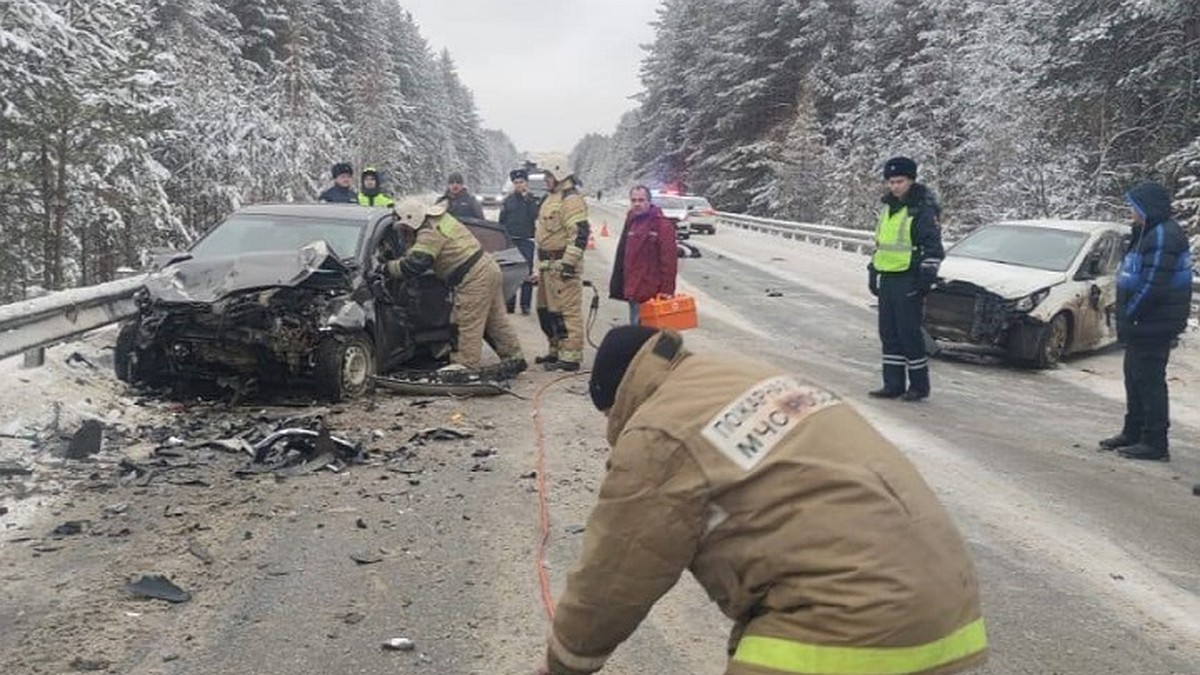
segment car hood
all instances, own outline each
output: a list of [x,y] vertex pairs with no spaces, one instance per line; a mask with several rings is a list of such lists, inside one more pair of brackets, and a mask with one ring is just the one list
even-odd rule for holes
[[1066,278],[1066,273],[1019,266],[951,255],[945,258],[939,270],[939,277],[945,282],[966,282],[983,288],[1005,299],[1017,299],[1031,294],[1037,291],[1063,282]]
[[213,303],[235,292],[274,287],[293,287],[309,284],[317,287],[350,289],[352,285],[351,270],[336,256],[326,241],[316,241],[293,251],[273,251],[197,259],[189,258],[171,263],[148,278],[145,287],[152,298],[165,302],[180,303]]

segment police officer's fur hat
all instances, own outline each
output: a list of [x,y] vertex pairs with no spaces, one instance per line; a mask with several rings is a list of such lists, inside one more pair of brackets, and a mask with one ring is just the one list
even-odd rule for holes
[[916,181],[917,173],[917,164],[913,159],[903,156],[898,156],[890,159],[885,163],[883,174],[885,179],[900,176],[906,176]]
[[339,162],[332,165],[331,172],[332,177],[336,179],[338,177],[343,174],[353,174],[353,168],[349,163],[343,162]]
[[458,172],[454,172],[449,175],[447,181],[448,184],[464,184],[465,182],[462,174]]
[[521,169],[516,169],[509,172],[509,177],[511,181],[522,180],[528,180],[528,171]]

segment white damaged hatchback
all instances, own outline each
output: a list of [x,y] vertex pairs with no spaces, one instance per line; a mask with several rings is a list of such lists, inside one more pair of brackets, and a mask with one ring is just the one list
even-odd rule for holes
[[1128,227],[1108,222],[1043,220],[1003,222],[977,229],[950,248],[939,271],[938,285],[926,297],[925,328],[941,348],[1002,355],[1014,362],[1042,368],[1055,366],[1064,355],[1103,348],[1116,340],[1116,276],[1125,250]]

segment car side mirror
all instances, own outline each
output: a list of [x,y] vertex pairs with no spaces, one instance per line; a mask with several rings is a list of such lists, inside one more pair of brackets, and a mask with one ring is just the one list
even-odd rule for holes
[[1100,255],[1092,253],[1080,268],[1076,276],[1076,280],[1092,280],[1098,278],[1102,273],[1102,259]]

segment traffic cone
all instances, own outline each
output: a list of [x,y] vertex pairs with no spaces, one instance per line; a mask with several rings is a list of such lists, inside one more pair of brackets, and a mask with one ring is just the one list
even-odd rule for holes
[[601,238],[606,238],[610,236],[608,228],[606,221],[602,226],[600,233]]
[[587,245],[587,250],[593,250],[596,248],[595,239],[594,235],[589,234],[589,239]]

